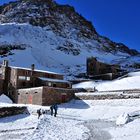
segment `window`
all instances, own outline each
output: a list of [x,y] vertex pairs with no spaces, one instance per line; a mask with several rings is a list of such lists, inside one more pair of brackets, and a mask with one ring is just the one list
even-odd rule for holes
[[26,71],[26,75],[30,74],[28,73],[30,72]]
[[30,81],[30,77],[22,76],[18,76],[18,79],[21,80],[25,80]]
[[53,84],[53,87],[56,87],[56,84]]
[[18,79],[21,80],[25,80],[27,78],[24,76],[19,76]]
[[25,87],[26,86],[26,82],[22,82],[22,86]]
[[50,81],[48,84],[48,86],[51,86],[52,85]]
[[30,81],[30,77],[27,77],[27,81]]

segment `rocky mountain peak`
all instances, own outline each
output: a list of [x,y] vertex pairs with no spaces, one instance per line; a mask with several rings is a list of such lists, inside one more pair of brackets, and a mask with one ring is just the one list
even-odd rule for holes
[[63,36],[66,36],[67,32],[68,32],[72,29],[79,30],[78,36],[82,36],[90,38],[94,38],[92,37],[96,35],[96,33],[95,29],[92,25],[92,23],[86,20],[79,14],[75,12],[74,8],[68,5],[60,5],[55,2],[52,0],[21,0],[19,1],[10,3],[0,7],[1,14],[0,17],[0,22],[3,23],[15,22],[22,23],[27,23],[27,22],[33,25],[34,26],[39,26],[44,27],[49,26],[54,32],[58,33]]
[[12,52],[16,50],[25,51],[30,48],[31,53],[27,52],[26,53],[30,54],[29,59],[32,54],[33,59],[38,63],[46,67],[53,67],[61,69],[66,73],[72,73],[72,71],[80,72],[85,70],[86,61],[87,57],[92,56],[97,57],[101,61],[113,64],[119,64],[127,67],[128,68],[133,66],[133,63],[137,62],[137,60],[140,60],[140,54],[137,50],[130,49],[125,45],[121,43],[117,43],[113,41],[106,37],[102,36],[97,33],[95,28],[90,21],[87,21],[83,16],[76,12],[74,8],[68,5],[60,5],[53,0],[20,0],[13,2],[0,6],[0,55],[8,57],[10,53],[10,60],[15,61],[12,56],[17,54]]

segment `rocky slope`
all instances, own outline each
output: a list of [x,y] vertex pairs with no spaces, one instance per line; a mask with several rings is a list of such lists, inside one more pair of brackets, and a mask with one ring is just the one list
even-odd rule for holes
[[[19,0],[19,1],[6,4],[0,7],[0,54],[4,60],[5,56],[10,60],[13,65],[25,66],[29,66],[29,64],[34,63],[40,68],[51,70],[63,73],[70,76],[77,73],[85,72],[86,58],[90,56],[95,56],[100,60],[108,63],[119,64],[126,68],[132,68],[135,64],[139,64],[140,60],[140,54],[137,50],[130,49],[122,43],[116,43],[105,37],[99,35],[96,31],[94,27],[91,22],[87,21],[86,19],[76,12],[74,8],[68,5],[58,5],[55,1],[51,0]],[[10,51],[3,51],[3,48],[6,48],[6,44]],[[16,45],[16,49],[12,47]]]

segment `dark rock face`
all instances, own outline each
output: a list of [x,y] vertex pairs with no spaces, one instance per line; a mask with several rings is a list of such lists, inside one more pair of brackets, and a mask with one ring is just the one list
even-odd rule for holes
[[[112,41],[105,37],[99,36],[92,24],[92,23],[86,20],[86,19],[76,12],[74,8],[68,5],[60,5],[55,2],[56,1],[50,0],[22,0],[15,2],[11,2],[2,6],[0,6],[0,22],[3,23],[15,22],[20,23],[29,23],[34,26],[38,26],[45,27],[47,26],[57,34],[64,37],[68,37],[67,33],[73,31],[71,30],[76,30],[77,39],[78,38],[93,39],[98,41],[102,47],[100,49],[107,52],[114,52],[119,51],[127,53],[133,56],[136,55],[140,54],[138,51],[130,49],[126,46],[121,43],[116,43]],[[60,50],[66,50],[64,49],[60,48],[62,49]]]
[[103,50],[107,52],[111,52],[115,53],[115,52],[119,51],[123,53],[126,53],[132,56],[140,55],[140,51],[139,53],[138,51],[134,49],[130,49],[125,45],[122,43],[117,43],[112,41],[106,37],[102,37],[104,38],[100,38],[99,41],[101,43],[103,43]]
[[133,56],[138,55],[140,54],[137,50],[131,49],[128,48],[128,47],[121,43],[117,43],[118,47],[118,50],[122,52],[126,52],[131,55]]
[[16,107],[12,106],[14,107],[1,107],[0,110],[0,119],[2,117],[6,117],[14,115],[23,114],[25,111],[27,114],[27,108],[25,107]]
[[64,43],[63,46],[58,46],[57,49],[58,50],[65,52],[67,54],[71,54],[75,56],[80,54],[80,49],[77,48],[80,46],[73,47],[75,46],[71,43],[67,41],[67,42]]
[[87,37],[92,38],[96,32],[94,28],[91,23],[91,22],[85,20],[82,16],[75,12],[74,8],[68,5],[62,5],[64,6],[59,5],[55,2],[51,0],[20,0],[22,1],[15,2],[11,2],[11,3],[0,7],[0,11],[1,15],[0,18],[0,22],[4,23],[13,22],[23,23],[27,23],[27,22],[35,26],[38,26],[45,27],[49,25],[53,31],[54,31],[60,34],[61,35],[62,33],[60,32],[64,32],[65,28],[70,25],[73,26],[75,26],[75,28],[79,29],[79,35]]
[[14,54],[10,51],[15,50],[25,50],[26,48],[27,47],[23,44],[19,45],[14,44],[16,45],[9,44],[5,45],[6,44],[1,44],[0,47],[0,55],[1,57],[5,57],[9,55],[13,55]]

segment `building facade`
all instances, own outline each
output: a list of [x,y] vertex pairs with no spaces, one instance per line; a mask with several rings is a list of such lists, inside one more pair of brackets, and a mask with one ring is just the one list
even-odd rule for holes
[[69,101],[74,98],[74,90],[70,89],[62,88],[57,88],[45,86],[42,87],[34,88],[18,89],[16,93],[18,95],[15,97],[18,97],[16,102],[18,103],[25,104],[29,104],[46,105],[50,105],[54,103],[63,103]]
[[[4,60],[3,63],[0,68],[0,93],[4,93],[8,96],[16,103],[25,103],[42,104],[44,105],[51,104],[55,103],[57,100],[52,100],[52,103],[48,100],[46,99],[50,92],[53,99],[54,97],[54,99],[58,92],[61,98],[61,94],[64,94],[64,91],[68,91],[66,95],[65,93],[65,98],[71,99],[71,98],[68,93],[72,94],[72,98],[73,97],[72,86],[70,82],[64,80],[63,75],[51,72],[38,70],[35,69],[35,65],[33,64],[30,69],[26,68],[17,67],[13,67],[8,65],[8,61]],[[53,89],[55,92],[55,89],[57,89],[57,93],[55,94],[56,95],[52,94]],[[35,102],[30,102],[30,100],[31,99]],[[46,102],[45,104],[43,101],[44,99]],[[47,90],[50,88],[51,88],[51,90]],[[41,99],[39,98],[40,96],[41,98]],[[28,88],[28,93],[27,91]],[[59,102],[60,104],[60,99]],[[27,101],[26,99],[27,97]]]
[[87,58],[87,75],[90,77],[94,77],[98,79],[98,78],[100,79],[104,79],[109,80],[113,79],[117,76],[120,71],[120,66],[118,65],[112,65],[100,62],[94,57],[89,57],[91,58]]

